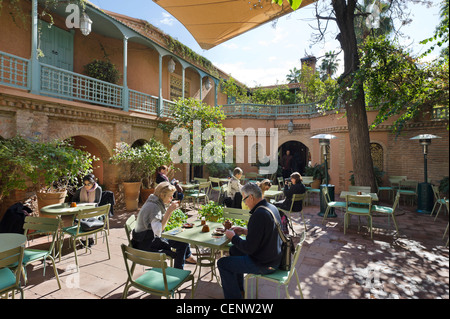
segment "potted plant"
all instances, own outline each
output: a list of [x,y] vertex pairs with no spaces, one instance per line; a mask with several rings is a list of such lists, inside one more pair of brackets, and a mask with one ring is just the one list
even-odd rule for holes
[[327,173],[328,175],[328,181],[330,178],[328,172],[325,172],[325,163],[319,164],[315,163],[314,166],[309,166],[305,167],[305,176],[312,176],[313,178],[313,183],[311,184],[311,188],[314,188],[319,189],[320,186],[323,180],[325,180],[325,173]]
[[1,178],[0,177],[1,188],[0,197],[15,189],[23,190],[30,187],[36,192],[38,203],[38,209],[51,204],[60,203],[64,202],[67,192],[68,185],[76,184],[78,178],[92,172],[92,163],[95,158],[89,153],[82,150],[73,148],[70,140],[63,141],[57,140],[46,142],[33,141],[20,137],[16,137],[1,142],[0,154],[1,162],[0,166]]
[[143,180],[146,180],[151,189],[155,183],[155,173],[157,168],[162,165],[171,165],[171,161],[170,154],[166,147],[161,143],[152,138],[149,142],[141,146],[136,147],[132,147],[126,143],[120,143],[114,150],[114,155],[110,158],[110,162],[114,164],[120,165],[119,178],[124,187],[126,210],[131,211],[138,209],[139,196]]
[[84,66],[84,69],[87,76],[101,80],[110,83],[117,84],[120,77],[120,72],[116,67],[110,60],[106,58],[105,60],[101,60],[95,59],[91,62]]
[[37,195],[38,205],[38,209],[51,204],[59,203],[63,203],[67,194],[67,188],[78,183],[78,179],[92,172],[92,162],[97,159],[89,153],[80,149],[74,148],[71,140],[55,140],[48,142],[33,142],[31,151],[29,155],[33,162],[34,170],[27,175],[33,183]]
[[219,218],[223,217],[223,206],[220,205],[212,201],[211,201],[205,205],[202,205],[199,210],[198,213],[199,218],[204,217],[205,217],[205,219],[209,221],[216,222]]

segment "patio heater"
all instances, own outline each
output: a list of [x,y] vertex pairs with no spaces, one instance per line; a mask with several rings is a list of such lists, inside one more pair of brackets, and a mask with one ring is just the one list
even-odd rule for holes
[[427,161],[428,147],[431,143],[431,139],[442,138],[431,134],[422,134],[409,139],[414,140],[419,140],[420,145],[424,146],[423,147],[424,163],[424,182],[418,184],[418,192],[417,196],[418,200],[417,212],[424,214],[430,214],[432,210],[434,202],[434,196],[431,185],[428,181],[427,170]]
[[[321,147],[322,153],[324,157],[325,171],[325,184],[320,185],[320,193],[319,197],[320,201],[320,211],[318,214],[319,216],[323,216],[327,207],[327,204],[324,199],[322,195],[322,190],[324,187],[328,187],[329,196],[331,201],[334,201],[334,195],[335,185],[329,185],[328,180],[328,173],[327,148],[330,144],[330,140],[336,138],[336,136],[331,134],[319,134],[311,137],[313,139],[319,139],[319,144]],[[332,208],[328,213],[328,217],[337,217],[337,216]]]

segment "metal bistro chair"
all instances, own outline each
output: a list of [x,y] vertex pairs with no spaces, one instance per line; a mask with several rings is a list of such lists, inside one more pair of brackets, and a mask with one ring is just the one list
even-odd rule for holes
[[124,225],[124,228],[127,236],[128,242],[130,247],[132,247],[132,241],[131,243],[132,238],[131,235],[133,230],[135,229],[137,221],[135,215],[133,214],[127,219]]
[[[101,217],[108,218],[110,208],[110,204],[92,208],[81,211],[74,215],[73,220],[77,219],[78,223],[75,225],[63,228],[62,230],[63,232],[61,240],[63,241],[64,237],[64,234],[68,234],[72,241],[77,269],[79,268],[76,245],[77,239],[81,237],[86,237],[90,235],[100,233],[98,232],[103,232],[106,240],[108,256],[108,259],[110,259],[110,253],[108,239],[108,233],[105,227],[107,223],[104,223],[102,227],[97,228],[93,230],[83,231],[81,227],[81,220],[83,219],[96,218]],[[60,246],[60,256],[61,254],[61,249],[62,243]],[[89,246],[85,246],[87,252]]]
[[28,248],[24,250],[22,274],[26,285],[27,281],[26,266],[36,261],[42,261],[44,265],[43,275],[45,276],[46,264],[46,260],[49,259],[52,263],[52,264],[59,288],[61,290],[61,285],[54,258],[52,255],[59,230],[60,218],[50,218],[26,216],[23,228],[25,230],[24,235],[28,237],[28,238],[36,235],[44,234],[48,234],[52,236],[52,239],[48,249],[45,250],[39,249]]
[[347,204],[345,203],[347,202],[335,201],[331,201],[330,196],[328,191],[328,187],[323,187],[322,190],[322,194],[326,204],[327,204],[327,207],[323,217],[322,224],[323,224],[328,215],[328,214],[331,209],[331,208],[340,209],[345,209]]
[[388,225],[389,223],[389,216],[392,216],[397,234],[399,233],[398,226],[398,225],[395,218],[395,211],[398,206],[400,197],[400,193],[398,191],[397,193],[392,207],[377,205],[372,205],[372,213],[378,213],[387,214],[388,216]]
[[[8,298],[9,292],[12,292],[12,298],[16,297],[15,296],[15,291],[18,290],[21,295],[22,300],[24,296],[23,290],[20,283],[20,275],[22,271],[22,261],[24,253],[24,247],[20,246],[6,251],[0,252],[0,296]],[[18,266],[15,271],[15,274],[9,267],[13,264],[17,264]]]
[[195,201],[196,199],[198,206],[199,204],[200,199],[204,199],[206,205],[209,201],[209,195],[211,184],[211,182],[207,181],[209,182],[202,182],[199,184],[198,191],[195,191],[191,193],[186,194],[185,198],[186,202],[187,202],[192,199],[195,209]]
[[298,262],[301,250],[306,237],[306,232],[303,232],[299,243],[297,244],[291,265],[291,268],[287,271],[282,270],[278,269],[273,273],[265,275],[248,274],[245,278],[245,297],[247,300],[248,294],[248,280],[255,277],[256,283],[256,298],[258,298],[258,283],[259,279],[266,280],[273,282],[277,284],[277,298],[280,299],[280,287],[283,286],[285,287],[286,297],[290,300],[290,296],[288,290],[289,284],[294,274],[296,278],[300,296],[301,299],[303,299],[303,295],[296,267]]
[[399,191],[401,196],[405,196],[411,198],[411,205],[413,205],[414,200],[417,200],[417,193],[418,183],[417,181],[409,180],[401,180],[399,184]]
[[445,198],[441,199],[440,197],[439,188],[438,186],[432,185],[432,189],[434,194],[435,200],[435,202],[432,210],[430,216],[432,216],[437,204],[440,204],[439,209],[438,209],[434,220],[436,220],[443,205],[446,205],[446,200]]
[[350,215],[358,215],[358,232],[360,228],[360,217],[363,216],[367,217],[369,226],[369,230],[372,238],[373,238],[372,225],[372,212],[371,214],[372,206],[372,197],[369,195],[347,195],[346,204],[346,212],[344,216],[344,235],[348,226],[349,220],[351,216]]
[[[184,283],[189,280],[192,280],[191,289],[191,298],[193,298],[194,292],[194,277],[190,271],[166,266],[166,254],[160,253],[148,252],[132,248],[122,243],[121,247],[127,271],[127,279],[122,296],[123,300],[127,298],[128,291],[131,286],[150,294],[161,296],[168,298],[173,297],[175,293],[180,287]],[[134,273],[137,264],[146,267],[151,267],[147,270],[143,274],[135,278]]]
[[[290,220],[291,218],[291,213],[295,213],[291,210],[293,210],[294,203],[298,201],[304,201],[306,194],[304,193],[302,194],[293,194],[292,199],[290,210],[286,210],[284,209],[278,208],[279,210],[286,214],[287,213]],[[305,232],[307,231],[306,222],[304,218],[303,209],[299,212],[301,215],[301,217],[304,224]]]
[[209,177],[209,181],[211,182],[211,191],[213,190],[219,192],[219,196],[220,196],[221,190],[221,183],[219,178],[213,177]]

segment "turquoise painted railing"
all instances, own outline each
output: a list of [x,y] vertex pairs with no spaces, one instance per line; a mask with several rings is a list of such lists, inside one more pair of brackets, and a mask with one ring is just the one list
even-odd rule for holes
[[317,114],[317,107],[315,103],[307,104],[276,105],[250,104],[246,103],[244,104],[231,104],[223,105],[222,109],[227,116],[232,117],[252,117],[254,116],[260,118],[273,118],[295,116],[297,117],[302,116],[309,116],[313,114]]
[[6,53],[0,51],[0,84],[14,87],[24,89],[29,89],[28,76],[28,68],[29,60]]

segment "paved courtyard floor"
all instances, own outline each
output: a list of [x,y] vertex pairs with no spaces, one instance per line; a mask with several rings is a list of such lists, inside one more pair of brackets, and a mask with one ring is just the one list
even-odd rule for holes
[[[337,211],[338,218],[329,218],[323,226],[322,219],[318,214],[319,208],[317,203],[304,207],[307,230],[307,235],[297,267],[303,293],[304,299],[449,299],[449,249],[445,245],[449,236],[443,237],[448,221],[448,215],[442,210],[436,221],[428,215],[416,213],[413,207],[402,204],[396,214],[400,232],[396,235],[393,223],[384,216],[373,217],[374,232],[372,240],[363,220],[358,233],[357,218],[353,217],[350,227],[345,235],[343,231],[343,212]],[[127,218],[132,214],[137,215],[138,211],[128,212],[115,209],[115,215],[111,220],[109,242],[112,258],[108,259],[105,243],[101,237],[87,254],[84,249],[78,249],[79,273],[75,268],[74,256],[66,238],[62,259],[56,264],[60,277],[62,289],[58,289],[51,264],[47,264],[44,277],[42,263],[36,263],[27,267],[28,279],[25,289],[25,299],[114,299],[121,298],[127,276],[120,245],[128,242],[123,226]],[[220,285],[207,268],[203,268],[194,297],[196,299],[223,299],[223,294]],[[261,280],[259,287],[259,299],[272,299],[277,297],[275,285]],[[156,298],[130,288],[128,298]],[[299,299],[299,292],[294,278],[289,287],[291,297]],[[292,215],[296,232],[301,232],[303,225],[298,215]],[[191,285],[186,283],[181,293],[181,298],[190,298]],[[36,245],[45,244],[46,237],[35,241]],[[196,211],[188,211],[191,219],[196,218]],[[185,268],[194,271],[195,265],[187,264]],[[282,288],[281,298],[286,297]]]

